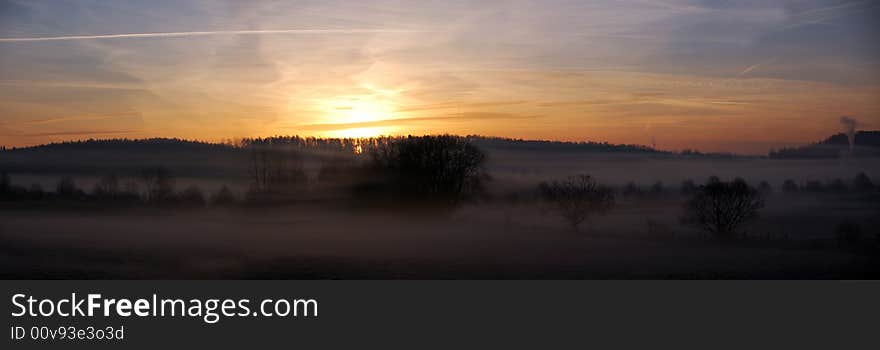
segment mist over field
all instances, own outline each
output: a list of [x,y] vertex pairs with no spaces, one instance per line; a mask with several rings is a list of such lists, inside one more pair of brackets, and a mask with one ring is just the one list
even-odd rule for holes
[[[0,168],[10,180],[0,204],[0,274],[6,278],[150,278],[489,279],[769,278],[842,279],[879,277],[878,252],[880,245],[880,198],[875,180],[880,172],[880,157],[848,154],[845,147],[833,157],[765,157],[656,151],[648,147],[586,143],[555,143],[474,137],[410,137],[364,142],[292,138],[258,139],[227,145],[196,143],[178,140],[104,141],[51,145],[0,151]],[[689,204],[713,184],[712,175],[718,185],[745,182],[759,205],[756,214],[730,230],[714,232],[687,220]],[[572,222],[571,208],[548,191],[581,174],[605,193],[601,209],[597,197],[581,197]],[[424,169],[444,169],[462,159],[473,161],[475,172],[457,182]],[[393,155],[419,155],[417,163],[394,163]],[[443,158],[433,165],[424,162]]]

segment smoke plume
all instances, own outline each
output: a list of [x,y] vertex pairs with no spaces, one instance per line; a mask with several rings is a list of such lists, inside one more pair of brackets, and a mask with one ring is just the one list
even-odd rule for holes
[[843,127],[846,134],[849,142],[850,152],[854,151],[855,135],[857,126],[857,122],[855,118],[844,116],[840,117],[840,122]]

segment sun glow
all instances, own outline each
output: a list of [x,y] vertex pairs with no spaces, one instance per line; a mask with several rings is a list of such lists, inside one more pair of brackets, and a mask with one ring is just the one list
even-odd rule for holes
[[[353,96],[331,99],[321,104],[324,112],[324,122],[328,127],[324,135],[330,137],[353,138],[364,138],[390,134],[396,131],[397,127],[384,123],[394,119],[394,109],[393,104],[389,99],[369,96]],[[337,124],[339,128],[331,128]]]

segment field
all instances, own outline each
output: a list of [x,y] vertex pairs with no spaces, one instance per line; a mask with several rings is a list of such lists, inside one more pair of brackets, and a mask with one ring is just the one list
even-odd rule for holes
[[[880,236],[880,203],[875,192],[782,193],[780,186],[784,179],[829,181],[838,177],[849,182],[857,173],[880,174],[880,162],[875,158],[811,160],[783,160],[760,158],[724,158],[615,154],[584,154],[489,150],[486,166],[490,177],[487,195],[448,210],[428,210],[403,206],[354,205],[345,195],[328,187],[310,186],[298,199],[281,205],[183,208],[111,208],[75,203],[61,206],[35,202],[2,203],[0,214],[0,274],[6,278],[113,278],[404,279],[748,279],[855,279],[880,277],[877,240]],[[678,193],[680,182],[688,178],[700,183],[713,174],[724,179],[742,177],[751,183],[767,180],[774,188],[758,218],[743,227],[737,240],[719,240],[679,220],[686,197]],[[619,189],[631,180],[644,189],[661,180],[664,192],[651,196],[616,196],[616,205],[605,214],[593,216],[576,232],[533,194],[539,182],[579,173],[589,173],[602,183]],[[196,176],[178,177],[177,187],[198,185],[209,193],[226,184],[241,198],[247,188],[248,176]],[[38,173],[11,173],[12,182],[25,186],[36,182],[49,189],[63,174],[42,171]],[[841,242],[836,232],[844,221],[861,227],[859,243]],[[99,176],[79,173],[73,176],[80,188],[91,189]],[[306,164],[308,177],[315,178],[318,166]]]

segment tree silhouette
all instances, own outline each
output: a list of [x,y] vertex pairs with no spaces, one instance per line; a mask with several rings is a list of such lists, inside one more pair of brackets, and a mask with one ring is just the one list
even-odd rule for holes
[[483,183],[487,177],[482,166],[485,160],[485,154],[462,137],[446,135],[434,136],[409,137],[398,139],[387,139],[375,145],[370,152],[371,167],[384,182],[381,187],[397,198],[411,199],[454,204],[481,191]]
[[11,179],[10,178],[8,174],[4,171],[5,172],[0,172],[0,197],[4,197],[10,195],[12,191]]
[[39,200],[43,199],[46,195],[44,190],[42,186],[38,183],[33,183],[28,190],[28,196],[32,199]]
[[144,169],[141,173],[141,179],[144,184],[146,192],[145,197],[146,201],[152,203],[160,203],[168,201],[172,199],[174,192],[174,180],[169,170],[164,167],[158,166]]
[[181,205],[185,206],[198,207],[202,207],[206,205],[206,200],[204,194],[200,188],[194,185],[191,185],[177,195],[177,202]]
[[212,205],[217,206],[229,206],[235,204],[237,201],[236,197],[228,187],[224,185],[221,189],[212,196],[210,201]]
[[112,199],[117,197],[121,195],[121,190],[118,176],[114,173],[102,177],[96,184],[92,192],[93,196],[94,196],[100,199]]
[[56,188],[56,193],[58,197],[65,198],[70,198],[77,197],[80,191],[77,188],[73,179],[69,177],[64,177],[57,183]]
[[756,189],[750,186],[743,180],[738,178],[731,182],[723,182],[716,177],[712,177],[706,184],[699,187],[698,191],[684,206],[685,214],[683,218],[683,222],[703,229],[720,238],[729,238],[735,235],[737,228],[742,224],[757,217],[759,211],[764,205],[764,199]]
[[697,187],[695,183],[692,179],[687,179],[682,182],[680,187],[680,191],[681,195],[688,196],[692,195],[697,192]]
[[863,172],[859,172],[853,180],[853,188],[858,191],[868,191],[873,189],[874,185],[870,178]]
[[631,181],[625,185],[623,190],[622,191],[623,196],[626,197],[638,197],[643,195],[644,194],[640,187],[639,187],[635,182]]
[[835,238],[839,245],[853,245],[858,244],[862,239],[862,235],[861,228],[856,222],[848,221],[843,221],[836,226],[835,233]]
[[604,212],[611,208],[614,203],[613,191],[607,187],[599,185],[591,176],[582,174],[560,180],[556,180],[549,183],[545,182],[539,184],[538,190],[541,197],[553,205],[554,209],[570,224],[575,231],[579,231],[579,226],[592,215]]
[[847,187],[843,180],[839,178],[836,178],[830,181],[829,181],[826,187],[827,190],[833,192],[843,192],[847,191]]
[[769,182],[765,181],[761,181],[758,186],[758,190],[760,194],[766,197],[772,195],[773,193],[773,189]]
[[662,182],[660,181],[656,181],[650,188],[649,193],[651,196],[658,197],[665,195],[666,191],[664,186]]
[[782,191],[787,194],[791,194],[799,192],[799,187],[796,182],[792,179],[789,179],[785,180],[782,186]]
[[280,193],[289,193],[304,188],[306,177],[299,154],[290,145],[280,144],[275,144],[270,140],[253,141],[250,145],[251,151],[251,166],[250,175],[252,180],[251,187],[252,194]]

